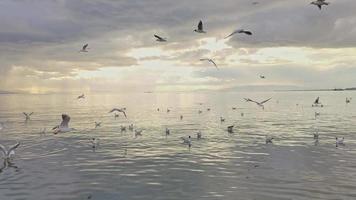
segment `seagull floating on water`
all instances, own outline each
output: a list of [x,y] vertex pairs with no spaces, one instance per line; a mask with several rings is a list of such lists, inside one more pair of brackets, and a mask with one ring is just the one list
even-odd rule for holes
[[242,33],[248,35],[252,35],[252,32],[247,30],[242,29],[238,29],[234,31],[229,35],[224,38],[226,39],[236,34],[241,34]]
[[197,137],[198,140],[202,139],[202,135],[201,131],[199,131],[196,133]]
[[180,120],[183,120],[183,115],[180,115]]
[[345,100],[346,104],[352,103],[351,102],[351,98],[349,99],[350,98],[346,98],[346,102]]
[[140,129],[136,129],[135,132],[135,138],[139,136],[142,136],[142,131],[144,130]]
[[230,125],[232,126],[228,126],[227,129],[228,133],[233,133],[234,131],[233,132],[234,125]]
[[158,38],[156,40],[156,41],[161,42],[167,42],[167,39],[161,37],[155,34],[154,37]]
[[273,98],[270,98],[261,102],[258,102],[248,98],[243,98],[247,101],[245,102],[251,102],[255,103],[263,109],[264,109],[264,104],[268,102],[268,101],[272,99]]
[[90,141],[92,145],[93,150],[94,149],[98,147],[99,145],[99,139],[95,138],[91,138]]
[[95,122],[95,128],[101,127],[102,122]]
[[267,78],[263,75],[260,75],[261,80],[262,79],[263,79]]
[[211,63],[218,69],[219,69],[217,65],[212,59],[207,58],[203,58],[199,60],[202,61],[207,61]]
[[11,157],[15,154],[15,151],[14,150],[20,146],[20,143],[19,142],[17,143],[13,146],[8,149],[8,151],[1,143],[0,145],[0,149],[3,154],[5,160],[8,161],[12,158]]
[[204,31],[203,24],[202,20],[200,20],[198,25],[198,29],[193,30],[198,33],[206,33],[206,31]]
[[62,114],[62,121],[60,125],[59,126],[55,126],[52,130],[54,130],[54,134],[69,132],[74,130],[76,129],[70,128],[69,129],[70,116],[66,114]]
[[339,139],[340,138],[336,137],[336,147],[341,146],[345,146],[344,141],[344,137]]
[[166,136],[170,135],[170,131],[167,127],[165,131]]
[[220,118],[220,122],[225,122],[225,118],[221,117]]
[[324,1],[326,0],[317,0],[310,3],[313,5],[314,5],[318,6],[319,10],[321,10],[323,5],[325,5],[325,6],[330,4],[331,3]]
[[182,137],[181,138],[182,142],[183,140],[183,144],[185,144],[189,146],[189,148],[190,148],[192,144],[191,143],[191,136],[188,136],[188,138]]
[[318,140],[319,138],[319,134],[317,130],[313,135],[314,140]]
[[120,128],[121,132],[125,132],[126,130],[126,126],[122,126],[122,124]]
[[29,113],[23,112],[23,113],[25,116],[26,120],[30,120],[30,116],[34,114],[34,112]]
[[130,130],[128,131],[133,131],[134,129],[134,125],[132,124],[130,124],[128,128]]
[[109,113],[116,112],[114,111],[119,112],[120,112],[124,114],[125,118],[127,118],[127,116],[125,110],[127,109],[123,108],[119,109],[118,108],[114,108],[110,111],[109,112]]

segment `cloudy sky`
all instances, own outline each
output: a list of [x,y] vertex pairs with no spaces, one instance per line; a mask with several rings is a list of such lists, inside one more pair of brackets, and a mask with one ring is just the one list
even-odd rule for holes
[[[259,4],[253,5],[251,0],[70,0],[0,0],[0,91],[19,91],[35,93],[63,92],[116,91],[184,91],[207,90],[236,90],[248,87],[291,88],[319,88],[352,87],[356,86],[356,0],[328,0],[331,4],[320,11],[307,0],[259,0]],[[223,38],[239,27],[253,31],[253,36],[237,35],[229,39]],[[193,32],[199,20],[203,20],[207,34],[198,34]],[[208,63],[198,61],[206,57],[213,58],[221,70],[217,70]],[[155,42],[154,33],[169,39],[167,43]],[[79,53],[80,47],[89,42],[89,53]],[[262,73],[268,78],[262,81],[259,77]]]

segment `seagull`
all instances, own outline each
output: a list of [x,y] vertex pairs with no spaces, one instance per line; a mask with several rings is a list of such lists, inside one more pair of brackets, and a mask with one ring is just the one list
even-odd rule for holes
[[338,139],[338,137],[336,137],[336,147],[340,146],[338,145],[345,146],[344,141],[344,136],[342,139]]
[[170,131],[167,127],[165,131],[166,136],[170,135]]
[[3,154],[5,160],[8,161],[11,159],[11,158],[15,153],[14,149],[15,150],[18,146],[19,148],[20,143],[19,142],[17,143],[13,146],[8,149],[8,151],[1,143],[0,145],[0,149]]
[[236,110],[237,108],[236,107],[232,107],[232,110]]
[[132,124],[130,124],[128,128],[131,132],[132,131],[134,130],[134,125]]
[[203,23],[200,19],[198,26],[198,29],[193,30],[198,33],[206,33],[203,28]]
[[138,130],[137,128],[135,131],[135,138],[139,136],[142,136],[142,131],[144,130],[140,129]]
[[119,117],[119,114],[115,113],[114,115],[115,119]]
[[207,61],[211,63],[218,69],[219,69],[217,65],[212,59],[207,58],[203,58],[199,60],[202,61]]
[[34,114],[34,112],[29,113],[23,112],[24,116],[25,114],[26,120],[30,120],[30,116]]
[[95,122],[95,128],[101,127],[102,122]]
[[234,31],[229,35],[224,38],[226,39],[236,34],[241,34],[242,33],[248,35],[252,35],[252,32],[247,30],[242,29],[238,29]]
[[40,131],[40,135],[45,135],[46,133],[46,128],[44,128]]
[[66,114],[62,114],[62,121],[60,125],[54,127],[52,130],[54,130],[54,134],[69,132],[73,130],[76,130],[72,128],[71,127],[70,129],[68,125],[70,121],[70,116]]
[[180,115],[180,120],[183,120],[183,115]]
[[346,97],[346,102],[345,100],[346,104],[347,104],[351,103],[351,99],[347,98]]
[[211,109],[209,108],[207,108],[207,111],[211,111]]
[[167,108],[167,113],[171,112],[169,111],[171,110]]
[[79,96],[78,95],[77,99],[85,99],[85,95],[83,94]]
[[257,104],[259,106],[263,108],[261,109],[264,109],[264,105],[262,104],[264,104],[273,98],[270,98],[261,102],[259,102],[252,100],[248,98],[243,98],[247,101],[245,102],[252,102]]
[[191,143],[191,136],[188,136],[188,138],[182,137],[181,138],[183,142],[183,144],[185,144],[189,146],[189,148],[190,148],[192,144]]
[[254,1],[256,2],[252,2],[252,5],[256,5],[260,3],[258,2]]
[[271,137],[266,136],[266,140],[265,138],[266,144],[272,144],[273,143],[273,139],[275,138]]
[[114,108],[110,111],[109,112],[109,113],[116,112],[114,111],[120,112],[124,114],[125,118],[127,118],[126,113],[125,112],[126,108],[120,108],[122,109]]
[[315,112],[315,118],[316,120],[319,115],[320,117],[320,112]]
[[196,133],[197,137],[198,140],[202,139],[202,135],[201,131],[199,131]]
[[245,116],[244,115],[243,111],[241,114],[241,117]]
[[319,134],[317,130],[313,135],[314,140],[318,140],[319,138]]
[[91,138],[93,139],[90,139],[91,145],[92,143],[92,148],[94,149],[98,147],[99,145],[99,139],[95,138]]
[[87,48],[88,49],[89,49],[88,46],[88,44],[85,44],[79,52],[88,52]]
[[203,112],[200,110],[198,110],[198,114],[201,114]]
[[126,126],[122,126],[122,124],[120,128],[121,132],[125,132],[126,130]]
[[233,130],[234,126],[232,125],[230,126],[228,126],[227,129],[228,133],[233,133],[234,131]]
[[160,110],[158,107],[157,109],[158,113]]
[[317,0],[310,3],[310,4],[318,6],[319,10],[321,10],[323,5],[329,5],[330,3],[329,2],[325,2],[325,0]]
[[225,122],[225,118],[221,117],[220,118],[220,122]]
[[158,38],[156,40],[156,41],[161,42],[167,42],[167,39],[161,37],[155,34],[154,37]]
[[260,75],[261,80],[262,79],[263,79],[267,78],[263,75]]

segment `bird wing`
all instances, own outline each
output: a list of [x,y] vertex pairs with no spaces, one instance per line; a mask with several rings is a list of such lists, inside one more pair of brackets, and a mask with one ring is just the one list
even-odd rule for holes
[[20,143],[18,141],[18,143],[11,147],[9,149],[7,153],[8,155],[7,155],[8,157],[10,153],[15,150],[19,145],[20,147]]
[[116,111],[119,111],[119,109],[115,108],[114,108],[110,111],[108,112],[111,113]]
[[70,119],[69,115],[63,114],[62,115],[62,121],[60,125],[60,127],[64,127],[68,128],[68,126]]
[[252,32],[250,31],[244,31],[244,33],[248,35],[252,35]]
[[127,116],[125,112],[125,111],[122,110],[121,112],[124,114],[125,118],[127,118]]
[[314,104],[319,104],[319,97],[317,97],[317,98],[314,102]]
[[317,5],[320,10],[322,9],[322,5],[318,4],[320,5]]
[[160,40],[165,40],[163,38],[155,34],[154,37],[155,37]]
[[83,50],[87,50],[86,49],[88,46],[88,44],[86,44],[83,46]]
[[267,102],[273,98],[269,98],[269,99],[263,101],[258,104],[263,104]]
[[203,23],[200,19],[198,26],[198,30],[203,30]]
[[0,145],[0,151],[4,153],[2,154],[5,156],[7,156],[7,152],[5,147],[1,144]]
[[218,70],[218,67],[216,63],[211,59],[209,59],[209,63],[210,61]]
[[229,35],[224,38],[226,39],[232,36],[238,32],[234,31]]
[[30,116],[35,113],[33,112],[32,112],[28,115]]
[[25,112],[22,113],[27,117],[28,117],[28,114]]

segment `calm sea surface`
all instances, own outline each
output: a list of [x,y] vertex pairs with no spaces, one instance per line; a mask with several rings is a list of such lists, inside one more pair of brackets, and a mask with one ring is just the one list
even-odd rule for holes
[[[114,95],[110,94],[86,94],[85,100],[77,100],[75,95],[0,95],[0,122],[5,123],[0,133],[0,143],[6,146],[14,145],[18,140],[22,144],[16,151],[12,166],[3,167],[0,161],[0,200],[70,200],[91,199],[106,200],[157,199],[161,200],[208,199],[244,200],[248,199],[267,200],[293,200],[330,199],[352,200],[356,199],[356,93],[348,92],[253,92],[249,93],[195,93],[181,94],[163,93]],[[52,127],[60,123],[62,112],[71,115],[70,127],[78,129],[74,132],[55,135],[50,132]],[[245,102],[242,97],[248,97],[260,101],[273,97],[264,110],[254,104]],[[114,107],[126,107],[128,118],[121,116],[117,119],[107,112]],[[135,138],[132,131],[121,132],[120,126],[127,126],[132,123],[138,129],[143,129],[142,136]],[[312,108],[311,104],[318,95],[325,106],[321,108]],[[335,137],[345,137],[345,146],[335,148]],[[180,137],[193,136],[191,148],[183,144]],[[100,145],[94,150],[89,140],[94,137],[100,139]],[[22,112],[34,112],[31,120],[26,122]],[[265,145],[265,135],[275,137],[274,143]],[[313,134],[317,129],[320,135],[319,143],[314,143]],[[230,134],[226,131],[228,125],[235,125],[235,132]],[[94,121],[102,121],[102,127],[94,129]],[[204,139],[196,140],[196,133],[200,129]],[[353,97],[354,101],[346,106],[345,97]],[[166,138],[165,133],[166,126],[171,130],[171,134]],[[44,127],[48,131],[45,135],[39,133]],[[226,122],[220,123],[220,116],[226,118]],[[315,119],[315,112],[320,112],[320,116]],[[166,113],[168,107],[172,112]]]

